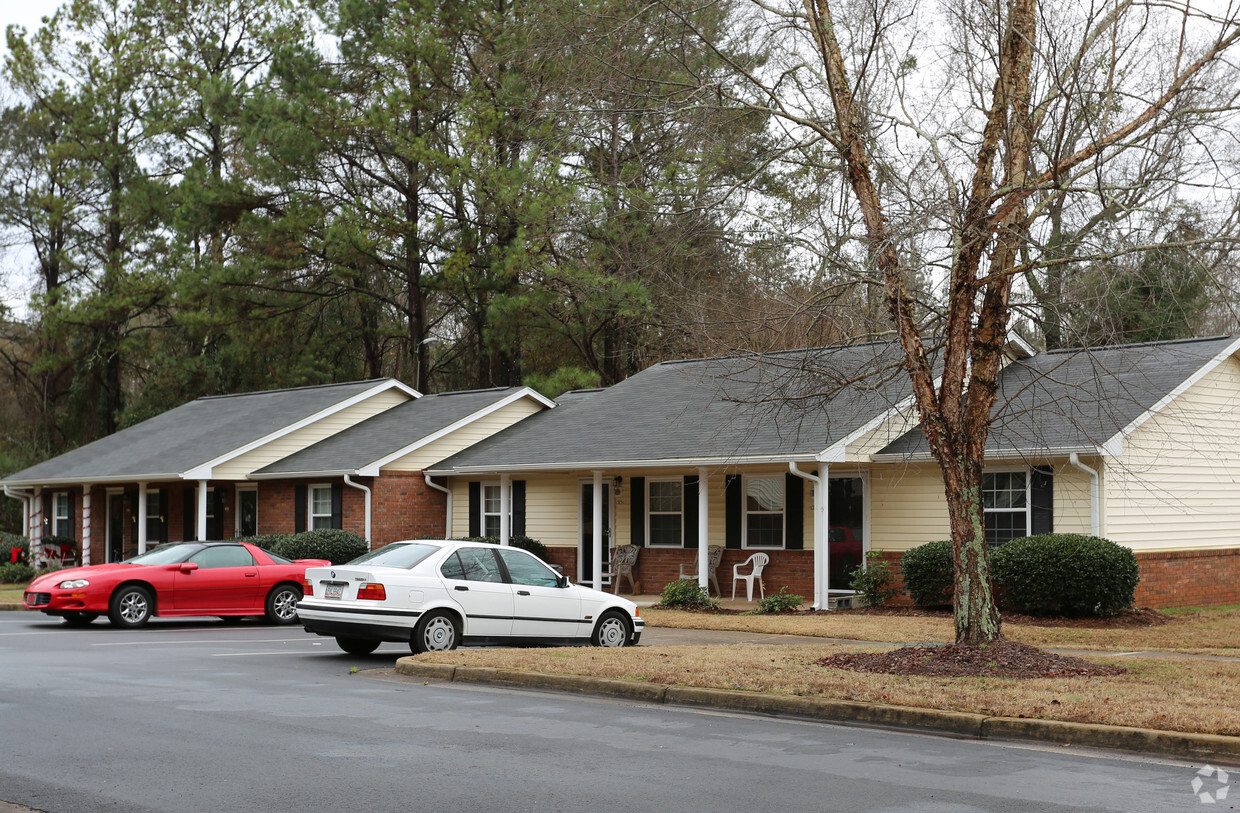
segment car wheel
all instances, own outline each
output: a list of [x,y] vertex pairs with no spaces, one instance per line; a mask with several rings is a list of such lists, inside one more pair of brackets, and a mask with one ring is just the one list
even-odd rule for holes
[[98,613],[82,612],[68,612],[63,617],[64,621],[70,626],[79,627],[89,625],[98,617]]
[[607,647],[624,647],[629,641],[629,626],[627,621],[619,611],[611,610],[603,614],[595,628],[591,640],[592,646]]
[[109,608],[109,619],[115,626],[133,628],[145,625],[152,615],[153,607],[153,601],[150,592],[142,586],[130,585],[117,590],[112,596]]
[[345,652],[352,655],[367,655],[371,653],[379,646],[380,642],[376,640],[363,639],[341,636],[337,636],[335,639],[339,647]]
[[302,598],[302,591],[291,584],[282,584],[273,589],[269,594],[266,601],[266,617],[272,624],[293,624],[297,619],[296,605]]
[[410,647],[414,654],[419,654],[424,652],[453,650],[461,643],[462,633],[460,622],[452,614],[442,611],[434,611],[424,615],[417,624],[412,635]]

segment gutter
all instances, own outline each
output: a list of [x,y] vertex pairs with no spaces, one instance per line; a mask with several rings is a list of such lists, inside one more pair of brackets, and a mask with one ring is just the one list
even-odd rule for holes
[[22,523],[23,531],[23,535],[29,539],[30,533],[30,503],[34,498],[33,493],[25,494],[15,491],[13,486],[6,484],[3,487],[4,495],[21,501],[23,505]]
[[452,523],[453,497],[452,492],[449,488],[437,484],[432,481],[430,473],[424,473],[424,480],[427,486],[435,490],[440,491],[446,494],[446,516],[444,537],[448,539],[451,535]]
[[1069,457],[1070,464],[1090,475],[1090,507],[1091,535],[1097,537],[1101,536],[1100,515],[1100,507],[1099,472],[1081,462],[1078,453],[1072,452]]
[[813,475],[801,470],[797,461],[788,461],[789,471],[794,475],[814,484],[813,529],[815,546],[813,563],[814,581],[814,599],[813,610],[830,610],[827,580],[824,574],[829,562],[829,529],[826,514],[828,494],[824,484],[824,477],[829,465],[825,462],[820,465],[820,475]]
[[353,481],[348,473],[342,475],[345,484],[363,491],[365,496],[365,538],[368,545],[371,544],[372,502],[372,496],[371,489],[364,485]]

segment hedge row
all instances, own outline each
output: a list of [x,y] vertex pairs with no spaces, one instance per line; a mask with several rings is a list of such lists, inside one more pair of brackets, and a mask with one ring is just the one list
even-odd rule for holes
[[[1001,608],[1037,615],[1077,617],[1091,615],[1112,616],[1132,605],[1139,578],[1139,569],[1134,552],[1107,539],[1077,534],[1044,534],[1014,540],[991,550],[991,563],[997,599]],[[951,605],[953,595],[953,574],[951,542],[939,540],[905,552],[901,560],[905,584],[915,604],[924,607]]]
[[364,538],[355,533],[339,529],[317,529],[295,534],[272,534],[249,537],[244,540],[280,556],[290,559],[326,559],[335,565],[343,564],[368,552],[369,547]]

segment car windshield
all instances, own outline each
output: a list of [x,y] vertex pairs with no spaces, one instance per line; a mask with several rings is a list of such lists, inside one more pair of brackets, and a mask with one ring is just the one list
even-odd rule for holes
[[413,543],[393,543],[363,555],[347,563],[349,565],[365,565],[410,569],[441,548],[436,545]]
[[195,553],[202,549],[203,545],[193,544],[156,547],[152,550],[129,559],[125,561],[130,564],[153,565],[171,564],[183,562]]

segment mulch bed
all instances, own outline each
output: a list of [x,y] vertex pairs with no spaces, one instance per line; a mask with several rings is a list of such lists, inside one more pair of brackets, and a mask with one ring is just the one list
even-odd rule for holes
[[1127,672],[1123,667],[1095,664],[1079,658],[1054,654],[1022,643],[1001,639],[984,647],[960,645],[928,646],[915,646],[877,653],[845,653],[818,659],[816,665],[859,672],[942,677],[998,677],[1009,678],[1114,676]]
[[[1044,627],[1093,628],[1126,628],[1160,626],[1172,622],[1172,617],[1150,608],[1127,609],[1114,616],[1106,617],[1093,616],[1080,618],[1046,617],[1034,616],[1005,611],[1000,614],[1004,623]],[[831,614],[880,615],[910,617],[952,618],[951,610],[932,610],[910,607],[868,607],[864,608],[826,611],[807,611],[806,614]]]

